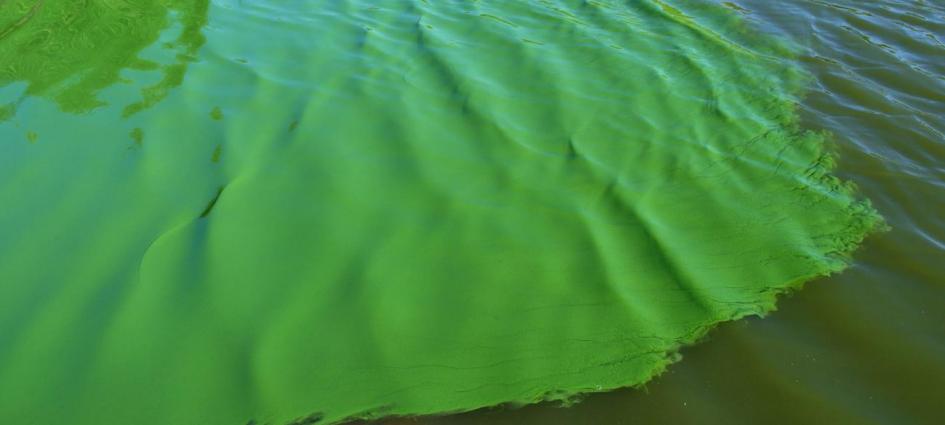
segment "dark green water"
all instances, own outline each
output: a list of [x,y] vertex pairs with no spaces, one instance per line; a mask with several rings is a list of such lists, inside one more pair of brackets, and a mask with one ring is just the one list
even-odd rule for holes
[[420,420],[441,423],[937,423],[945,397],[942,247],[943,66],[945,10],[933,3],[740,2],[721,6],[708,2],[308,2],[54,2],[0,1],[0,154],[0,250],[0,413],[15,423],[244,423],[252,419],[279,423],[320,410],[332,421],[347,415],[411,414],[558,398],[642,383],[674,357],[665,355],[716,322],[767,311],[774,292],[839,268],[872,217],[822,165],[823,129],[834,134],[840,177],[856,184],[893,229],[869,238],[851,268],[781,301],[776,314],[723,325],[643,390],[597,394],[566,410],[545,405]]

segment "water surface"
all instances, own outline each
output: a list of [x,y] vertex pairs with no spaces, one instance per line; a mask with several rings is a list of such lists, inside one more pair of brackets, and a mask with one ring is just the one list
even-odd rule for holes
[[463,416],[404,423],[464,424],[575,423],[653,424],[818,423],[849,424],[937,424],[943,421],[941,402],[945,397],[945,271],[941,265],[945,258],[945,165],[945,61],[945,7],[933,1],[725,1],[759,29],[789,38],[805,48],[800,60],[816,79],[800,105],[806,127],[831,131],[840,153],[838,173],[855,182],[887,220],[892,231],[871,237],[857,255],[854,266],[840,275],[811,282],[805,289],[779,302],[778,311],[763,319],[753,318],[719,327],[704,343],[684,351],[684,359],[646,386],[646,391],[630,390],[591,396],[582,403],[566,409],[548,405],[511,410],[490,410]]
[[[6,415],[22,423],[66,416],[76,423],[229,423],[333,420],[348,415],[419,414],[561,398],[642,383],[676,357],[668,355],[717,321],[764,313],[777,292],[847,264],[846,254],[876,219],[847,185],[827,175],[833,159],[822,149],[830,131],[836,143],[842,177],[857,184],[894,229],[872,238],[848,272],[808,286],[772,317],[725,326],[642,390],[597,395],[569,410],[538,407],[427,419],[434,422],[545,422],[741,423],[764,422],[931,423],[942,392],[942,320],[936,320],[942,228],[931,205],[941,196],[942,102],[942,7],[925,3],[857,5],[820,3],[600,2],[463,3],[363,2],[149,2],[149,8],[107,8],[78,20],[32,1],[3,3],[7,72],[2,74],[3,204],[17,206],[2,217],[6,309],[0,322]],[[93,41],[63,49],[72,34],[87,34]],[[122,44],[107,43],[109,34],[130,34]],[[61,22],[65,30],[28,32]],[[134,16],[147,16],[149,24],[129,25]]]

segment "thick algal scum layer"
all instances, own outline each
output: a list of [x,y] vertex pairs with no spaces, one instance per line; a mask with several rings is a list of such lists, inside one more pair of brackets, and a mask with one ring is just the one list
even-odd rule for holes
[[[829,174],[834,158],[824,149],[826,136],[799,129],[794,106],[806,80],[789,49],[745,26],[732,12],[698,1],[212,2],[206,42],[177,89],[131,117],[112,97],[128,93],[102,89],[119,71],[70,57],[21,59],[65,67],[48,76],[39,70],[2,74],[0,82],[24,81],[41,96],[17,101],[16,116],[0,125],[0,416],[10,423],[160,424],[335,423],[348,418],[457,412],[505,403],[568,400],[579,394],[643,384],[717,323],[774,309],[775,297],[807,280],[842,270],[859,241],[882,221],[852,188]],[[158,21],[139,29],[121,15],[172,20],[191,15],[183,2],[89,2],[91,9],[71,8],[73,2],[45,2],[27,26],[44,24],[54,34],[57,20],[35,20],[69,10],[77,20],[136,39],[134,49],[96,38],[95,48],[132,58]],[[73,86],[110,104],[81,116],[60,112],[99,104],[62,102]],[[46,28],[0,39],[0,54],[28,50]],[[28,2],[0,2],[29,14]]]
[[[160,71],[160,80],[142,89],[140,99],[126,106],[126,114],[130,115],[156,103],[181,82],[185,71],[204,41],[200,30],[207,22],[208,0],[126,0],[118,1],[84,0],[63,1],[47,0],[0,0],[0,65],[0,86],[19,81],[28,83],[26,94],[54,99],[63,110],[76,113],[85,112],[104,105],[98,95],[100,91],[122,80],[121,70]],[[161,34],[171,23],[171,14],[176,16],[179,27],[174,38],[161,45],[172,58],[165,64],[139,57],[141,51],[158,41]],[[11,117],[15,102],[0,106],[0,123]]]

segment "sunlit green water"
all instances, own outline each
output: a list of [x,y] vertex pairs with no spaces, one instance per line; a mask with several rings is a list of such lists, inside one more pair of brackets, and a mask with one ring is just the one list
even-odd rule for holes
[[[16,422],[129,423],[279,423],[321,411],[330,420],[350,415],[428,413],[550,398],[639,384],[666,365],[667,354],[715,322],[766,310],[778,289],[843,266],[842,257],[873,219],[837,182],[824,176],[823,136],[797,128],[794,103],[808,82],[801,72],[807,44],[785,31],[779,44],[733,12],[701,3],[447,3],[436,5],[400,1],[322,4],[299,2],[230,3],[170,2],[107,8],[92,21],[148,9],[153,25],[138,25],[127,47],[115,48],[129,65],[75,59],[77,72],[7,74],[0,103],[12,105],[1,129],[3,205],[0,268],[4,311],[0,317],[0,410]],[[204,43],[192,30],[207,17],[206,43],[194,58],[181,54]],[[45,21],[16,19],[8,27],[20,31],[44,29]],[[14,63],[49,65],[44,56],[9,55]],[[804,127],[838,131],[843,159],[844,128],[814,123]],[[29,17],[29,1],[1,5]],[[154,66],[135,66],[136,48],[150,44],[140,55]],[[37,40],[72,40],[67,30]],[[681,414],[668,406],[657,418]]]

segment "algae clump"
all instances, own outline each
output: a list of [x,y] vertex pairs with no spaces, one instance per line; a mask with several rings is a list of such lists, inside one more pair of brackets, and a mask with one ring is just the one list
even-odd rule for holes
[[[205,40],[200,31],[207,21],[208,0],[129,0],[113,1],[91,0],[7,0],[0,3],[0,65],[0,87],[12,82],[23,81],[29,85],[25,94],[43,96],[55,100],[64,111],[79,113],[86,112],[105,104],[98,95],[101,90],[121,80],[121,70],[161,71],[162,80],[142,89],[143,99],[127,107],[127,115],[159,101],[167,91],[181,83],[182,73]],[[171,25],[172,13],[182,27],[177,37],[163,47],[173,52],[175,59],[165,64],[140,58],[139,53],[159,39],[161,31]]]
[[[722,321],[770,312],[778,294],[847,266],[852,249],[882,221],[851,186],[830,174],[834,161],[824,134],[801,129],[795,109],[807,81],[790,48],[755,31],[724,7],[693,1],[538,1],[418,2],[403,0],[244,2],[221,0],[208,12],[215,25],[184,81],[172,66],[167,75],[179,89],[151,91],[150,108],[127,118],[100,109],[78,117],[31,104],[42,143],[0,144],[0,205],[16,205],[0,216],[0,415],[12,423],[137,424],[335,423],[346,419],[455,412],[502,404],[574,399],[581,394],[643,384],[678,359],[677,351]],[[87,2],[98,12],[67,19],[72,5],[29,12],[34,2],[4,2],[4,29],[33,14],[0,42],[3,57],[25,68],[0,80],[29,82],[29,93],[54,101],[67,111],[86,111],[102,102],[94,94],[118,78],[119,68],[140,66],[134,53],[153,41],[174,9],[195,35],[206,14],[181,2]],[[44,42],[66,21],[113,59],[90,58]],[[41,52],[62,52],[61,68],[43,69]],[[9,120],[0,124],[0,135],[23,135]],[[146,133],[148,142],[128,153],[129,136],[139,142]],[[129,39],[111,47],[109,34]]]

